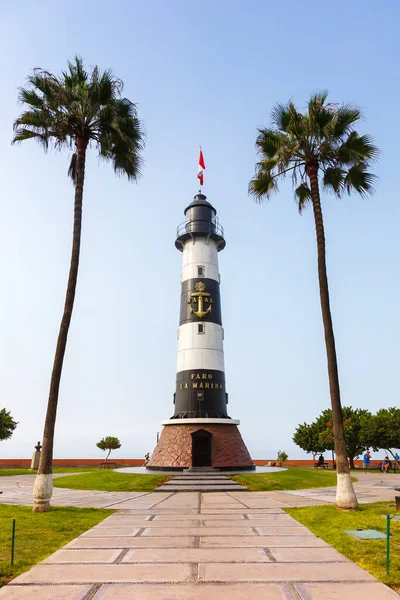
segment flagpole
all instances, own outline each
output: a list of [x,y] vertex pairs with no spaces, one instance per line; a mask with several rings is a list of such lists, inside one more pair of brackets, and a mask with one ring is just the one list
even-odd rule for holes
[[[202,186],[200,181],[200,187],[199,192],[201,195],[202,191]],[[200,152],[201,154],[202,149],[200,144],[199,146]]]

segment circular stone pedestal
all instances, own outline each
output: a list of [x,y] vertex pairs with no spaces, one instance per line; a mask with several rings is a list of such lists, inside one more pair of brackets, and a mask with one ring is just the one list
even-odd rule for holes
[[211,467],[223,470],[251,470],[255,468],[235,421],[231,422],[219,418],[217,423],[206,422],[213,420],[190,419],[191,423],[185,423],[186,420],[179,420],[179,425],[173,420],[167,423],[162,432],[158,443],[147,466],[148,469],[158,470],[165,469],[174,469],[179,470],[192,467],[193,461],[192,434],[201,431],[211,433]]

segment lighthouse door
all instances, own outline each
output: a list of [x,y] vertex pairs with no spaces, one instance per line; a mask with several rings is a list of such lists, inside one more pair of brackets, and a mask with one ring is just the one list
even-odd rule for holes
[[211,467],[211,442],[212,434],[206,430],[200,429],[192,434],[192,467]]

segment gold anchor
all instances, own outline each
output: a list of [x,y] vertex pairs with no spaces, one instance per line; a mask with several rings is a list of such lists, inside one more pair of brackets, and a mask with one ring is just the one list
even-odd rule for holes
[[202,318],[211,312],[212,307],[210,303],[210,305],[207,310],[203,311],[203,298],[210,297],[210,293],[205,292],[205,284],[199,281],[195,286],[197,291],[191,294],[192,297],[198,297],[198,309],[196,312],[191,305],[190,308],[190,314],[195,314],[198,318]]

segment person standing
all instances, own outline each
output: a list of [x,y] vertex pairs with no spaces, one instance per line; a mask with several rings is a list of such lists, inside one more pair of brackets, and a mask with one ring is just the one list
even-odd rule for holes
[[363,470],[369,470],[370,468],[370,463],[371,455],[369,449],[367,449],[363,457]]

